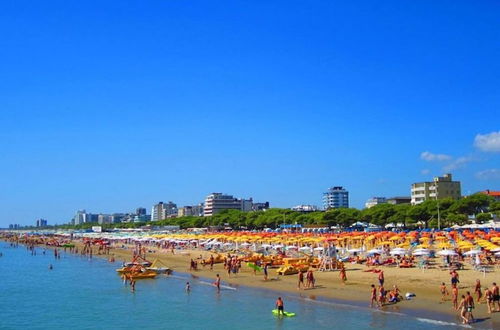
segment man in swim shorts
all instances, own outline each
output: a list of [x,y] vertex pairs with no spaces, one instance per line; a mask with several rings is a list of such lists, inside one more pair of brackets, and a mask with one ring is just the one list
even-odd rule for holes
[[278,311],[278,315],[284,315],[284,303],[281,297],[278,297],[277,301],[276,301],[275,305]]
[[[496,283],[495,281],[491,289],[493,302],[492,301],[492,306],[495,311],[498,312],[500,311],[500,292],[499,288]],[[495,303],[497,307],[495,308]]]

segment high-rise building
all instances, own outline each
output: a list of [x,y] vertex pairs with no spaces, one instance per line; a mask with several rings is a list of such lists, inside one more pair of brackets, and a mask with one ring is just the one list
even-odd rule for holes
[[36,227],[46,227],[48,222],[46,221],[48,220],[43,219],[40,219],[36,220]]
[[335,186],[328,189],[328,191],[323,194],[324,209],[341,208],[349,208],[349,192],[341,186]]
[[242,203],[240,199],[235,198],[231,195],[228,195],[220,193],[212,193],[206,197],[204,205],[204,216],[211,216],[218,213],[223,210],[229,209],[242,210]]
[[203,208],[203,216],[210,216],[218,213],[223,210],[229,209],[233,209],[238,210],[245,212],[260,210],[264,209],[269,208],[269,202],[259,203],[254,203],[253,198],[245,199],[240,199],[236,198],[231,195],[220,193],[212,193],[206,197],[205,202]]
[[374,206],[379,204],[383,204],[387,203],[387,199],[384,197],[373,197],[369,199],[368,199],[365,205],[366,208],[370,208]]
[[146,215],[147,213],[146,208],[140,207],[136,209],[135,215],[140,216]]
[[461,198],[461,185],[460,181],[452,181],[452,174],[446,174],[442,177],[434,177],[434,180],[431,182],[425,182],[413,183],[411,186],[411,204],[414,205],[419,204],[427,200],[432,199],[436,199],[451,198],[457,200]]
[[73,225],[79,225],[84,223],[86,218],[86,211],[84,210],[80,210],[78,211],[77,211],[72,221]]
[[152,207],[151,218],[152,221],[156,221],[165,219],[173,217],[176,217],[178,212],[176,204],[170,201],[168,203],[158,202],[160,203],[156,204]]
[[110,224],[112,223],[112,219],[110,215],[106,214],[99,214],[98,217],[98,221],[96,221],[100,224]]

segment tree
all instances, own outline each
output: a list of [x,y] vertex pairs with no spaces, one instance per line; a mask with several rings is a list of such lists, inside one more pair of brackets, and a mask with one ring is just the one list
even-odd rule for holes
[[468,215],[475,215],[479,213],[486,212],[488,211],[488,208],[494,201],[493,197],[486,195],[482,193],[478,193],[471,195],[462,199],[455,203],[451,209],[453,212]]
[[492,219],[492,214],[490,213],[481,213],[476,215],[476,220],[478,223],[483,223],[487,222]]

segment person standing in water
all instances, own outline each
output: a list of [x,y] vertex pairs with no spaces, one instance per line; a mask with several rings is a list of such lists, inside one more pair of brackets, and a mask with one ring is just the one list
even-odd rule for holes
[[191,289],[190,288],[190,282],[186,282],[186,284],[185,291],[189,293]]
[[281,297],[278,297],[277,301],[276,301],[275,305],[278,311],[278,315],[284,315],[284,303]]
[[136,281],[133,279],[131,279],[130,282],[131,288],[131,292],[134,293],[135,293],[135,287]]
[[378,307],[379,305],[377,299],[377,292],[376,288],[374,284],[372,284],[371,287],[371,298],[370,307],[374,308],[374,302]]
[[220,285],[221,279],[218,273],[216,276],[216,282],[215,280],[214,284],[217,288],[217,291],[220,292]]

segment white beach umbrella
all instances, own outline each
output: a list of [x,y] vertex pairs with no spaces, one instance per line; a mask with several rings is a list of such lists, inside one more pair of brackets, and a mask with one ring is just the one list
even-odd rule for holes
[[282,249],[284,246],[280,244],[276,245],[275,246],[274,244],[273,249]]
[[312,250],[317,251],[322,251],[325,249],[321,247],[317,247]]
[[300,251],[311,251],[312,249],[310,247],[307,246],[299,248]]
[[383,251],[380,249],[375,249],[377,248],[373,249],[372,249],[367,252],[367,254],[382,254]]
[[500,257],[500,251],[498,252],[497,253],[496,251],[495,256]]
[[240,245],[242,246],[247,247],[251,245],[250,243],[245,242]]
[[436,253],[437,255],[446,256],[454,256],[458,254],[455,251],[451,250],[442,250]]
[[401,248],[394,248],[396,249],[392,249],[390,252],[391,255],[402,255],[406,253],[406,250]]
[[482,253],[482,251],[480,250],[471,250],[469,251],[464,253],[464,255],[468,256],[473,255],[477,255]]
[[289,250],[295,249],[298,249],[298,247],[296,246],[290,245],[285,248]]
[[261,247],[264,248],[270,248],[273,246],[269,244],[262,244]]
[[413,252],[412,255],[415,256],[423,256],[428,255],[431,253],[428,251],[415,251],[417,252]]
[[355,248],[351,249],[346,250],[350,253],[358,253],[362,251],[362,249],[358,248]]
[[500,252],[500,247],[496,248],[493,249],[489,251],[493,252]]

